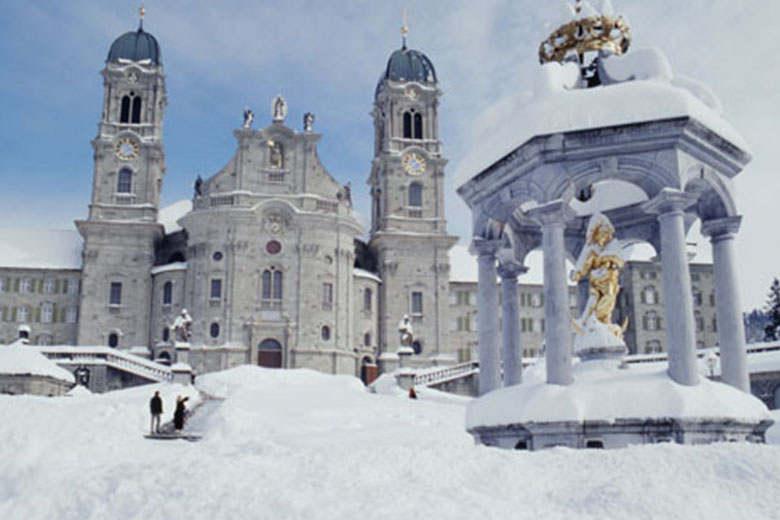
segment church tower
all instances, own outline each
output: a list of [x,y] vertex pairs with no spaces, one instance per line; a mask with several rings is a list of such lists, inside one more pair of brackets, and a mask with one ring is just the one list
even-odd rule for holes
[[165,170],[165,160],[162,142],[163,114],[167,102],[164,76],[159,45],[155,37],[144,31],[142,17],[138,29],[122,35],[112,43],[103,71],[104,89],[102,113],[97,136],[92,142],[94,153],[94,173],[92,197],[87,220],[76,221],[77,226],[84,239],[84,255],[78,341],[81,345],[105,345],[124,347],[149,344],[149,313],[152,287],[150,273],[154,260],[155,245],[163,238],[163,228],[157,221],[162,180]]
[[[448,354],[445,343],[448,320],[449,250],[458,239],[447,234],[444,204],[444,168],[447,161],[442,155],[438,129],[438,105],[441,94],[433,64],[423,53],[406,47],[406,27],[403,27],[403,46],[391,55],[376,88],[373,116],[375,131],[375,151],[369,183],[372,197],[372,215],[369,245],[377,259],[382,283],[380,291],[380,354],[394,354],[398,346],[398,324],[405,314],[411,316],[414,332],[415,364],[426,365]],[[389,363],[382,370],[393,368]]]

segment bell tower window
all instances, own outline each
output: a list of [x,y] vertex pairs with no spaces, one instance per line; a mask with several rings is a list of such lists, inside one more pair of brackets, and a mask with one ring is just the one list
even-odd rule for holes
[[423,139],[423,122],[422,115],[417,112],[414,116],[414,139]]
[[120,118],[120,123],[129,123],[130,119],[130,113],[131,101],[130,96],[126,95],[122,97],[121,103]]
[[132,193],[132,171],[127,168],[122,168],[119,173],[117,183],[117,193]]
[[408,205],[411,207],[422,207],[422,186],[419,182],[414,182],[409,185],[408,192]]
[[412,138],[412,114],[409,112],[404,112],[403,117],[403,138]]
[[120,123],[126,123],[139,124],[141,120],[142,101],[140,96],[131,91],[130,93],[122,97],[120,108]]
[[132,123],[137,124],[141,123],[141,109],[142,101],[140,97],[136,96],[133,100],[132,109]]

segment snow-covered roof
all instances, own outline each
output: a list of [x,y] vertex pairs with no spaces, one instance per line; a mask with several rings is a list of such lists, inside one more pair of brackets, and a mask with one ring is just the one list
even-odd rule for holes
[[5,228],[0,230],[0,267],[42,269],[82,269],[82,259],[83,239],[77,230],[46,230],[23,228]]
[[547,63],[538,69],[533,93],[523,92],[515,96],[502,99],[488,109],[477,126],[483,130],[471,152],[458,164],[455,174],[456,184],[461,185],[535,136],[683,117],[690,117],[702,123],[719,135],[744,151],[749,152],[749,145],[723,118],[720,102],[707,86],[688,78],[674,74],[664,55],[656,49],[643,49],[630,52],[623,56],[613,56],[603,60],[606,71],[616,83],[590,88],[575,88],[579,75],[578,65],[571,63]]
[[75,382],[73,375],[68,371],[60,367],[41,353],[37,348],[23,344],[20,340],[8,346],[0,346],[0,374],[11,375],[31,375],[46,376],[71,383]]
[[382,281],[376,274],[366,270],[359,268],[353,268],[353,275],[356,277],[370,279],[375,281],[382,284]]
[[177,221],[188,213],[192,211],[192,201],[188,199],[184,199],[173,203],[165,207],[160,209],[158,216],[158,222],[164,226],[165,232],[167,235],[181,230],[182,228]]
[[172,263],[156,266],[150,270],[152,275],[156,275],[162,273],[176,271],[186,270],[188,266],[187,262],[174,262]]

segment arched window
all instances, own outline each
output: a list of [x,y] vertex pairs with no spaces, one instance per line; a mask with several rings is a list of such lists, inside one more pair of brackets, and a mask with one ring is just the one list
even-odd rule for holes
[[363,338],[365,347],[370,347],[371,345],[371,334],[369,333],[365,333]]
[[412,116],[410,112],[404,112],[403,117],[403,138],[412,138]]
[[173,287],[171,281],[167,281],[163,287],[163,305],[171,305],[172,301],[172,295]]
[[163,327],[162,334],[162,339],[164,342],[168,342],[170,338],[170,329],[166,326],[167,327]]
[[644,317],[644,330],[659,330],[660,324],[658,316],[655,311],[651,311],[646,313]]
[[414,116],[414,139],[423,139],[423,119],[421,114],[417,113]]
[[209,333],[210,331],[210,337],[215,339],[219,337],[220,331],[220,327],[218,323],[214,322],[210,325]]
[[409,185],[408,192],[408,205],[411,207],[422,207],[422,186],[419,182],[414,182]]
[[136,96],[133,100],[132,105],[132,123],[137,124],[141,123],[141,105],[142,101],[140,96]]
[[363,308],[364,311],[369,312],[372,310],[372,292],[370,288],[366,288],[364,291],[364,295]]
[[263,300],[282,300],[283,278],[283,273],[273,268],[264,270],[262,277],[262,290],[261,294]]
[[127,168],[122,168],[119,172],[118,176],[117,185],[117,193],[132,193],[132,171]]
[[108,346],[112,348],[116,348],[118,346],[119,342],[119,337],[117,333],[110,333],[108,337]]
[[328,341],[329,340],[331,336],[331,332],[329,327],[324,325],[321,329],[321,336],[324,341]]
[[169,365],[171,361],[171,357],[169,353],[165,351],[163,351],[159,353],[157,358],[157,362],[164,364]]
[[120,123],[130,123],[130,116],[131,100],[130,96],[126,95],[122,97],[121,103],[120,118]]
[[422,343],[419,341],[413,341],[412,345],[413,351],[414,349],[414,354],[418,355],[422,353],[423,348],[422,347]]

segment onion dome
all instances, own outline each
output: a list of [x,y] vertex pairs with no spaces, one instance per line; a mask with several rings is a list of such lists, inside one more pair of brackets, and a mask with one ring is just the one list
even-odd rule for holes
[[437,81],[435,69],[430,59],[420,51],[409,49],[404,45],[401,49],[395,51],[390,57],[384,72],[380,77],[377,87],[377,94],[387,80],[396,81],[413,81],[424,83],[435,84]]
[[161,64],[161,54],[159,45],[155,37],[149,33],[144,31],[140,24],[138,30],[128,32],[118,37],[112,44],[107,57],[107,62],[117,62],[121,59],[137,62],[148,60],[155,65]]

